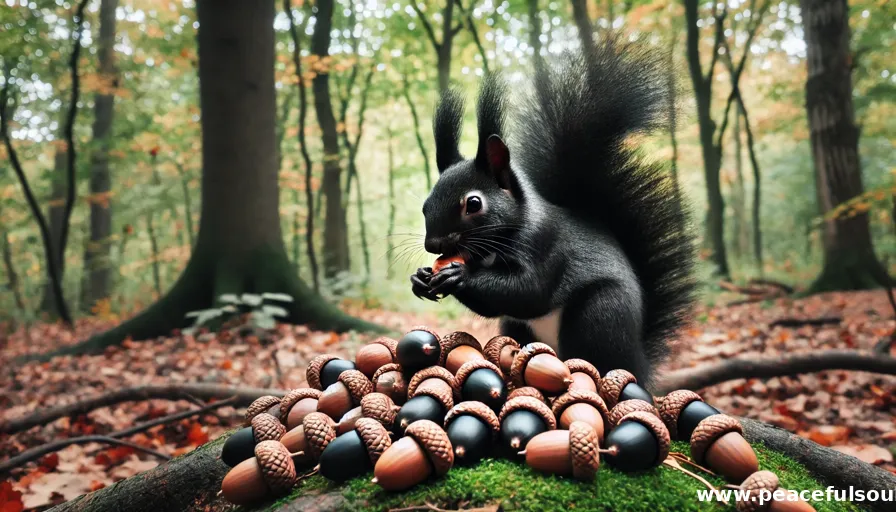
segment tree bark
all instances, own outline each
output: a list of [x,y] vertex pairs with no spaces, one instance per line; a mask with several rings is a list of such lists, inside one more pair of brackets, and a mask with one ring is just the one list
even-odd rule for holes
[[[65,147],[57,142],[54,157],[54,167],[51,188],[51,195],[47,212],[47,221],[49,225],[49,231],[52,248],[53,264],[59,269],[61,280],[63,272],[62,254],[60,253],[61,235],[64,211],[65,195],[67,187],[66,178],[66,167],[67,157]],[[55,318],[58,314],[52,283],[48,282],[44,284],[44,291],[40,310],[48,314],[51,318]]]
[[[332,105],[329,84],[329,70],[317,71],[312,81],[315,111],[321,131],[324,154],[324,175],[322,187],[326,200],[324,235],[324,275],[328,278],[336,277],[340,272],[350,270],[349,261],[346,214],[342,199],[341,176],[342,167],[340,163],[338,133]],[[311,53],[322,60],[329,56],[334,5],[333,0],[318,0],[315,29],[311,41]]]
[[410,95],[410,84],[406,74],[402,74],[402,82],[403,86],[402,91],[403,96],[407,103],[410,111],[414,128],[414,132],[418,147],[420,151],[424,163],[423,167],[423,171],[425,175],[427,191],[432,188],[431,171],[427,148],[420,131],[420,120],[414,103]]
[[185,269],[168,294],[136,317],[103,334],[76,345],[30,358],[45,359],[60,354],[74,354],[100,351],[129,337],[139,340],[167,334],[174,328],[182,326],[186,312],[211,307],[222,293],[277,292],[292,295],[289,321],[310,324],[316,328],[339,331],[355,329],[383,331],[383,328],[346,315],[311,291],[293,271],[283,243],[279,214],[278,172],[276,164],[273,3],[236,0],[201,0],[197,3],[199,23],[199,71],[203,167],[201,215],[195,248]]
[[440,93],[448,89],[450,84],[451,54],[453,45],[453,41],[456,31],[451,24],[453,20],[454,0],[445,0],[446,4],[442,13],[442,41],[437,49],[438,83]]
[[387,137],[388,171],[388,199],[389,209],[387,233],[386,239],[387,241],[387,279],[393,278],[393,270],[392,263],[394,256],[394,235],[396,212],[395,183],[395,173],[394,150],[393,146],[394,138],[394,134],[391,123],[386,128]]
[[571,0],[574,21],[577,27],[579,38],[583,48],[589,47],[593,41],[593,27],[588,12],[586,0]]
[[[838,206],[863,193],[863,187],[858,149],[859,131],[855,121],[852,97],[850,37],[847,0],[800,0],[807,53],[808,75],[806,85],[806,106],[816,181],[817,197],[821,214],[827,217]],[[874,252],[867,213],[860,212],[826,219],[823,226],[823,269],[810,288],[810,292],[875,288],[885,275],[884,282],[889,282],[889,277]]]
[[[90,234],[85,253],[85,289],[82,307],[89,311],[97,301],[108,299],[110,291],[111,272],[110,253],[112,217],[110,203],[111,179],[109,165],[110,133],[113,121],[114,95],[111,91],[99,91],[95,97],[95,116],[93,127],[94,152],[91,156],[91,168],[89,185],[90,203]],[[101,0],[99,13],[100,23],[98,42],[98,73],[105,83],[105,87],[115,88],[118,82],[114,51],[116,11],[118,0]]]
[[[23,295],[19,283],[19,278],[13,262],[11,243],[9,239],[8,233],[5,229],[0,231],[0,241],[3,245],[2,250],[2,255],[7,276],[7,281],[8,287],[12,293],[16,304],[22,315],[26,314],[26,308]],[[390,178],[391,176],[391,168],[390,170]]]
[[737,254],[740,258],[748,252],[749,240],[749,234],[747,230],[746,215],[746,188],[743,165],[743,154],[741,128],[741,110],[736,108],[734,115],[733,129],[735,180],[732,192],[733,199],[732,206],[734,221],[734,246]]
[[542,25],[539,9],[539,0],[528,0],[527,4],[528,8],[529,30],[529,44],[533,50],[533,66],[537,69],[543,65],[543,58],[541,54],[542,45],[541,41]]

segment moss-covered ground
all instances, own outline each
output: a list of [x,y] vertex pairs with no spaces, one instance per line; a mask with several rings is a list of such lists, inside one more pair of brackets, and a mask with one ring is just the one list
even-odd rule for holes
[[[507,511],[633,511],[642,512],[665,511],[713,511],[734,510],[734,505],[698,501],[697,491],[706,488],[693,478],[665,466],[637,474],[622,473],[605,465],[601,467],[596,481],[587,484],[569,478],[540,474],[521,464],[503,460],[488,459],[471,468],[455,468],[442,478],[434,479],[401,493],[386,492],[370,481],[372,474],[365,475],[340,486],[330,483],[318,475],[307,478],[288,496],[274,504],[273,509],[302,495],[340,491],[347,501],[344,509],[361,512],[383,511],[429,503],[445,509],[468,508],[496,505]],[[778,453],[756,446],[761,468],[776,472],[784,488],[796,490],[813,490],[826,488],[800,465]],[[847,502],[812,502],[816,510],[824,512],[861,510]],[[688,453],[687,443],[675,442],[672,451]],[[722,480],[701,474],[718,487],[725,485]]]

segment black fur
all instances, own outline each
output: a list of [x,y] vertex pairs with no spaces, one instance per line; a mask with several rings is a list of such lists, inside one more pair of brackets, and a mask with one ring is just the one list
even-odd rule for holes
[[[528,322],[559,310],[559,349],[561,358],[580,357],[593,362],[603,373],[616,367],[631,370],[642,383],[649,384],[654,369],[667,353],[667,339],[680,328],[694,300],[693,247],[683,206],[661,166],[647,162],[626,141],[630,135],[659,127],[663,119],[665,100],[660,61],[636,45],[607,39],[583,53],[564,55],[555,66],[538,70],[531,98],[524,102],[511,146],[510,191],[500,188],[484,154],[485,140],[503,130],[503,87],[497,79],[486,79],[479,100],[479,150],[475,160],[455,160],[445,168],[424,206],[427,250],[440,254],[462,254],[465,264],[454,264],[434,275],[429,267],[421,269],[411,278],[415,295],[432,299],[451,294],[479,315],[502,318],[502,331],[526,344],[538,338]],[[473,215],[467,214],[463,202],[474,192],[487,207]],[[437,142],[449,131],[446,127],[436,127]]]
[[440,173],[452,165],[463,159],[459,151],[459,146],[464,110],[464,100],[461,94],[453,89],[448,89],[442,93],[433,117],[433,128],[435,140],[437,167]]

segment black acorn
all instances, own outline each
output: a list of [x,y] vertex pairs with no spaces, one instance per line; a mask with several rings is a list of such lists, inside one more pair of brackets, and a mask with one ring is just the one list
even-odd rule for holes
[[403,336],[398,342],[396,350],[396,360],[407,373],[412,374],[422,369],[439,364],[441,353],[441,348],[437,334],[425,328],[415,328]]
[[680,411],[677,425],[679,439],[689,439],[694,431],[702,420],[710,416],[722,413],[712,406],[701,401],[693,401]]
[[333,359],[326,364],[322,369],[320,373],[320,378],[321,384],[324,389],[337,382],[339,376],[343,371],[356,369],[355,363],[351,361],[343,359]]
[[489,454],[500,425],[494,412],[484,403],[474,401],[460,402],[450,410],[445,418],[446,432],[454,450],[455,465],[473,465]]
[[429,420],[439,425],[442,425],[446,413],[445,408],[439,401],[432,397],[427,395],[419,395],[407,401],[399,410],[396,416],[394,425],[398,433],[403,433],[407,426],[415,421],[422,420]]
[[507,400],[507,389],[500,369],[489,361],[482,359],[468,362],[461,366],[457,373],[456,377],[461,389],[461,400],[466,401],[477,401],[485,404],[497,413]]
[[670,443],[669,433],[665,426],[654,414],[641,411],[635,411],[623,417],[612,431],[606,436],[605,443],[608,448],[600,450],[605,457],[607,463],[620,471],[631,472],[646,470],[661,464],[668,454]]
[[655,405],[652,395],[635,382],[633,382],[626,385],[622,390],[618,398],[617,402],[621,402],[627,400],[633,400],[635,399],[644,401],[652,405]]
[[232,468],[243,461],[254,457],[256,444],[266,440],[279,441],[285,432],[285,427],[273,415],[266,413],[261,413],[252,418],[251,426],[242,428],[229,437],[222,448],[222,461]]
[[525,449],[526,444],[536,435],[556,428],[556,420],[554,415],[544,402],[529,396],[521,396],[510,400],[504,405],[499,416],[501,445],[510,458],[517,460],[523,460],[523,456],[518,454]]
[[367,418],[360,418],[356,425],[356,429],[339,436],[328,444],[322,453],[319,462],[319,471],[321,475],[328,479],[340,482],[356,477],[373,470],[380,455],[392,444],[387,430],[380,422]]

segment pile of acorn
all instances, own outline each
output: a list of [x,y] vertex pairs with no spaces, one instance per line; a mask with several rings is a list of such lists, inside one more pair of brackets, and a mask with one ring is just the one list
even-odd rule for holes
[[[403,490],[448,471],[455,465],[473,465],[486,456],[516,459],[540,471],[592,481],[603,461],[620,471],[637,472],[664,464],[696,476],[671,459],[723,476],[732,485],[752,492],[755,498],[762,489],[773,491],[779,486],[775,473],[759,471],[757,458],[736,419],[720,413],[692,391],[680,390],[655,398],[626,370],[612,370],[602,377],[593,365],[581,359],[560,360],[548,345],[535,342],[522,347],[509,336],[495,336],[483,347],[470,333],[454,332],[442,337],[426,327],[415,327],[397,341],[382,336],[359,350],[354,363],[329,354],[314,357],[307,370],[308,387],[291,390],[282,398],[265,395],[248,407],[245,427],[229,437],[223,446],[222,460],[232,468],[221,483],[224,497],[235,504],[246,504],[287,494],[303,476],[316,472],[333,481],[343,481],[374,471],[373,481],[389,491]],[[805,502],[782,501],[760,504],[755,500],[736,503],[738,510],[806,511],[814,509]],[[670,453],[670,440],[690,440],[690,457]]]

